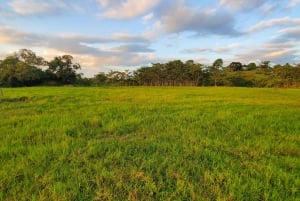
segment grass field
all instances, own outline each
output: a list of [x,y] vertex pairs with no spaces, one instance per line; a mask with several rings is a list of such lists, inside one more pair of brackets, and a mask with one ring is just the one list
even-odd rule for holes
[[294,200],[300,200],[300,89],[213,88],[145,88],[141,87],[123,88],[38,87],[30,88],[3,89],[4,95],[0,100],[0,200],[16,201],[27,200],[238,200]]

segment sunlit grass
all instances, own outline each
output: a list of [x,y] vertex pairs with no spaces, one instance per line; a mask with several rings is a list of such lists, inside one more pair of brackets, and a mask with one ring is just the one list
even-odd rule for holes
[[0,103],[0,161],[0,200],[295,200],[299,199],[300,145],[300,89],[209,88],[149,88],[145,87],[119,88],[63,88],[39,87],[29,88],[3,89],[4,96]]

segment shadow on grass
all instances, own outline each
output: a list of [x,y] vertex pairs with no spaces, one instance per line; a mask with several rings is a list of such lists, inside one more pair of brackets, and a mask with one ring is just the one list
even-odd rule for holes
[[20,97],[10,98],[2,98],[1,97],[0,102],[9,102],[7,103],[14,102],[24,102],[29,101],[33,98],[25,96],[24,96]]

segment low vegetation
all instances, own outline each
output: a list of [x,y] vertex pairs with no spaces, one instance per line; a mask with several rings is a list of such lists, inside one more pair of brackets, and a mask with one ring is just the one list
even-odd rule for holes
[[0,200],[10,201],[35,200],[238,200],[278,200],[293,201],[299,199],[300,145],[300,89],[270,89],[242,88],[142,87],[93,88],[65,87],[35,87],[33,88],[4,88],[0,104]]

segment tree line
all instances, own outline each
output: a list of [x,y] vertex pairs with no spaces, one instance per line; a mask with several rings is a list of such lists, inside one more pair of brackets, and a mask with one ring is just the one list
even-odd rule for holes
[[271,66],[270,61],[263,61],[259,64],[254,63],[244,64],[240,62],[231,62],[228,66],[224,66],[223,60],[219,58],[214,61],[211,65],[207,65],[196,63],[192,60],[184,62],[180,60],[175,60],[164,63],[154,63],[150,66],[145,67],[141,67],[132,72],[128,71],[111,71],[107,73],[100,73],[94,76],[91,80],[94,85],[119,85],[126,86],[130,85],[149,86],[227,86],[250,87],[276,87],[295,88],[300,87],[300,64],[292,65],[288,63],[284,65],[278,64]]
[[228,86],[251,87],[281,87],[292,88],[300,87],[300,64],[292,65],[288,63],[284,65],[277,64],[271,66],[270,61],[263,61],[259,64],[254,63],[244,64],[240,62],[231,62],[228,66],[224,66],[223,59],[217,59],[210,65],[206,65],[194,62],[192,59],[185,62],[179,60],[175,60],[164,63],[153,63],[149,66],[141,67],[134,71],[127,70],[123,71],[112,70],[107,73],[101,72],[97,74],[92,78],[84,78],[81,74],[76,72],[82,67],[78,63],[74,63],[72,55],[57,56],[52,61],[47,61],[30,50],[22,49],[20,51],[9,56],[0,62],[0,86],[11,87],[46,85],[70,85],[93,86]]

